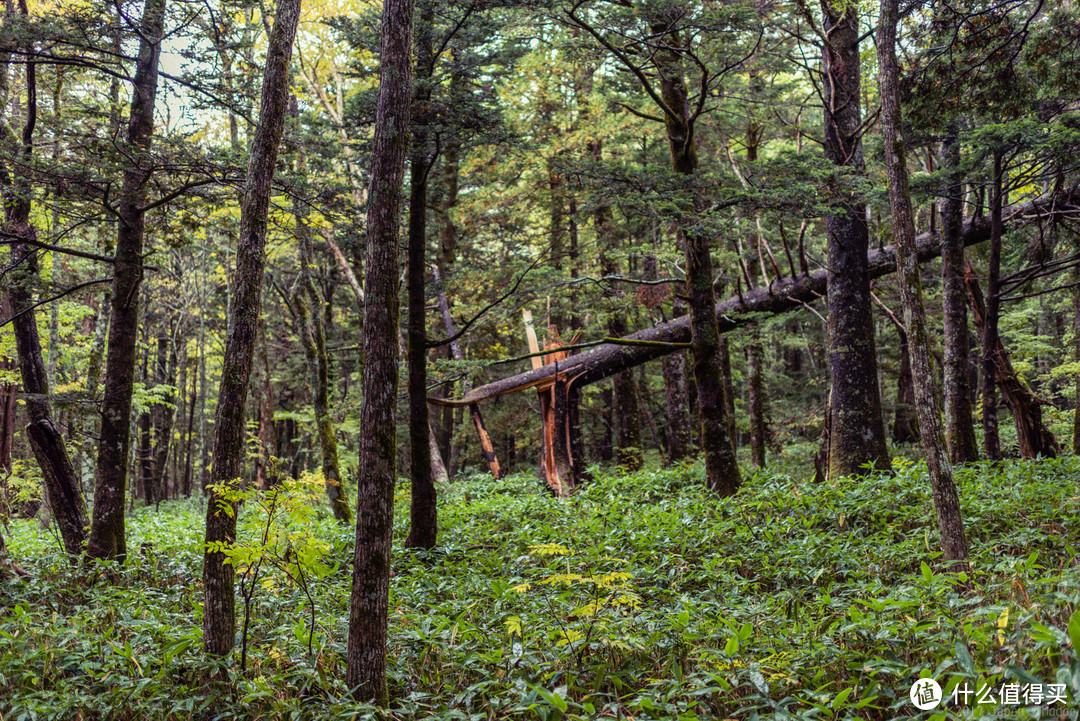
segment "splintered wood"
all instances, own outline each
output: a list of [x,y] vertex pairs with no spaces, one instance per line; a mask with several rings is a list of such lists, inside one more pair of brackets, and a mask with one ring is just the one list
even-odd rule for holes
[[[540,405],[542,424],[542,440],[541,473],[554,494],[561,497],[568,495],[573,485],[573,460],[570,451],[570,429],[567,424],[569,417],[564,408],[569,384],[567,374],[557,372],[536,385]],[[550,324],[543,351],[551,351],[541,355],[531,311],[526,309],[522,311],[532,366],[535,370],[546,365],[556,364],[570,355],[569,350],[562,350],[564,345],[555,326]],[[563,425],[562,433],[557,433],[557,425]],[[558,393],[558,386],[562,386],[562,393]]]

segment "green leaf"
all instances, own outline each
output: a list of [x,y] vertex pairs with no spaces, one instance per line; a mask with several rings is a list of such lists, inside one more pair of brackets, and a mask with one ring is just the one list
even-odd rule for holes
[[921,571],[923,579],[928,583],[931,583],[933,579],[933,574],[931,569],[925,561],[921,563]]
[[566,713],[568,706],[567,701],[557,693],[553,693],[542,687],[538,686],[532,686],[533,689],[552,706],[557,709],[562,713]]
[[1072,615],[1068,623],[1067,630],[1072,646],[1074,653],[1080,657],[1080,607]]
[[840,692],[833,701],[831,706],[834,712],[843,707],[845,702],[850,694],[854,691],[854,687],[849,687]]
[[955,647],[956,657],[965,670],[972,674],[976,672],[974,663],[969,650],[965,642],[963,641],[957,641]]

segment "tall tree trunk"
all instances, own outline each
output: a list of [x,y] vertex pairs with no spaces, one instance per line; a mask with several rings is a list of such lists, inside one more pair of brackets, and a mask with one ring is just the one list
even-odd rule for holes
[[[443,154],[443,160],[439,174],[441,181],[442,197],[437,205],[440,222],[437,255],[435,267],[439,276],[436,280],[448,278],[456,258],[457,240],[457,228],[449,212],[457,205],[458,199],[460,164],[458,143],[452,140]],[[455,417],[460,417],[460,409],[445,407],[442,412],[441,426],[439,430],[439,442],[441,453],[449,477],[454,477],[454,441]],[[450,93],[454,93],[455,83],[460,81],[458,75],[454,74],[451,78]],[[440,306],[446,302],[444,290],[440,285]],[[456,359],[453,350],[449,348],[448,353],[451,360]],[[449,391],[454,383],[448,381],[443,387]],[[448,307],[444,314],[444,321],[449,315]],[[448,333],[453,334],[448,328]]]
[[[18,384],[13,383],[5,383],[0,386],[0,472],[10,473],[12,466],[12,453],[14,445],[14,436],[17,407]],[[18,366],[14,360],[5,356],[0,361],[0,367],[5,371],[15,370]],[[10,305],[5,299],[2,312],[5,317],[11,316]]]
[[[330,412],[329,399],[328,365],[326,359],[326,348],[323,326],[318,311],[309,311],[308,300],[314,305],[317,297],[313,283],[310,287],[297,289],[293,296],[293,302],[299,323],[299,332],[311,373],[316,379],[313,402],[320,447],[321,463],[328,500],[335,519],[342,524],[351,524],[352,516],[343,485],[339,459],[336,431]],[[302,285],[310,284],[310,278],[301,278]],[[305,267],[308,261],[301,260]],[[309,273],[305,268],[302,275]]]
[[1000,269],[1003,227],[1002,218],[1003,190],[1003,159],[1000,151],[994,152],[992,185],[990,203],[990,251],[988,263],[985,313],[982,324],[982,369],[983,385],[982,390],[983,412],[982,422],[984,435],[985,454],[990,461],[1002,459],[999,434],[996,370],[999,361],[996,355],[1000,340],[998,326],[1000,306]]
[[599,431],[599,436],[596,446],[596,456],[602,463],[611,463],[614,459],[614,423],[612,409],[614,404],[611,384],[605,383],[601,391],[601,411],[598,415]]
[[236,507],[231,513],[223,510],[220,489],[238,482],[243,472],[245,432],[245,412],[259,319],[270,194],[289,95],[289,66],[300,13],[300,0],[279,0],[268,42],[259,117],[252,141],[240,210],[239,240],[234,281],[235,295],[231,309],[215,419],[213,461],[210,479],[212,490],[207,506],[205,541],[208,545],[203,564],[204,602],[203,632],[205,649],[208,654],[225,655],[233,649],[235,632],[234,568],[219,549],[210,550],[209,544],[232,544],[236,531]]
[[[169,390],[164,397],[165,405],[157,409],[155,424],[155,433],[153,467],[153,486],[155,493],[155,503],[169,498],[169,488],[167,468],[172,450],[172,434],[178,396],[176,390]],[[167,335],[158,337],[158,359],[155,377],[156,382],[176,389],[178,368],[177,359],[177,346],[181,341],[178,335],[171,337]],[[174,318],[171,324],[174,334],[179,333],[179,318]]]
[[[91,404],[91,408],[97,409],[98,394],[111,308],[111,290],[107,290],[99,300],[99,307],[95,316],[93,336],[87,367],[85,388],[87,398]],[[95,453],[99,437],[95,420],[99,419],[99,414],[93,413],[83,419],[83,423],[89,423],[91,432],[85,434],[82,457],[84,466],[76,470],[81,478],[88,471],[92,476],[93,468],[86,468],[96,462]],[[106,241],[105,254],[112,254],[112,243]]]
[[[613,396],[612,417],[614,429],[614,449],[616,463],[630,471],[640,470],[643,463],[641,444],[640,413],[637,392],[632,372],[628,370],[613,377]],[[612,218],[610,205],[599,203],[593,213],[594,225],[601,256],[600,261],[602,273],[607,276],[618,275],[619,267],[615,255],[617,248],[617,237],[611,226]],[[607,327],[609,335],[618,337],[627,333],[627,323],[624,309],[625,305],[612,285],[608,285],[603,294],[607,301],[608,320]],[[602,163],[602,143],[598,139],[589,143],[593,162]]]
[[448,483],[450,479],[446,466],[442,458],[436,431],[432,425],[429,429],[429,445],[431,462],[430,464],[432,477],[435,483]]
[[758,469],[766,466],[766,434],[765,407],[763,381],[763,349],[758,325],[754,324],[750,330],[750,343],[748,349],[749,373],[748,386],[750,426],[750,439],[752,462]]
[[[65,551],[72,556],[82,553],[86,535],[86,511],[79,484],[58,427],[53,419],[48,379],[38,332],[33,298],[39,279],[37,251],[30,243],[36,240],[36,231],[31,220],[32,207],[30,181],[17,170],[3,169],[0,173],[3,182],[4,232],[15,241],[11,245],[11,268],[7,292],[28,420],[27,431],[31,447],[42,472],[46,499],[57,521]],[[37,119],[36,76],[34,64],[25,64],[26,87],[25,118],[20,138],[14,138],[6,122],[0,122],[1,140],[17,149],[21,167],[29,167],[32,160],[34,132]],[[28,14],[25,2],[20,2],[19,9],[24,16]],[[3,69],[3,82],[7,82],[6,65]],[[27,56],[32,55],[32,48],[27,48]]]
[[[763,373],[763,352],[760,327],[756,322],[749,327],[749,344],[747,349],[748,363],[748,406],[750,426],[750,441],[752,462],[758,469],[766,466],[767,433]],[[760,216],[756,215],[754,219],[756,232],[752,236],[749,247],[757,252],[759,264],[749,263],[752,268],[760,267],[762,283],[769,284],[762,251],[766,241],[761,234]],[[748,125],[746,135],[746,160],[751,163],[757,162],[758,148],[762,135],[762,127],[752,120]],[[751,87],[760,91],[760,84],[755,73],[751,73]],[[751,272],[751,277],[756,276],[756,272]],[[775,276],[780,277],[779,270]]]
[[[199,313],[199,320],[200,327],[198,352],[199,358],[199,368],[198,372],[199,382],[198,404],[199,412],[199,461],[198,468],[199,488],[204,494],[209,481],[209,451],[207,439],[207,418],[206,408],[207,386],[206,363],[206,319],[204,313]],[[200,261],[200,299],[206,299],[205,286],[206,279],[205,258],[205,252]]]
[[[1023,458],[1032,459],[1039,457],[1056,457],[1060,452],[1057,440],[1042,420],[1041,406],[1047,402],[1038,398],[1019,378],[1013,367],[999,335],[991,352],[994,363],[991,370],[993,386],[1000,389],[1006,403],[1013,415],[1020,453]],[[967,290],[976,327],[985,335],[987,310],[979,285],[969,264],[966,269]]]
[[[1080,266],[1073,270],[1073,279],[1074,287],[1072,291],[1073,319],[1073,350],[1074,362],[1080,363]],[[1078,374],[1075,381],[1073,421],[1072,451],[1074,455],[1080,455],[1080,374]]]
[[685,352],[668,354],[663,359],[663,372],[668,430],[668,459],[670,463],[675,463],[684,459],[690,455],[690,420],[688,414],[688,402],[686,386]]
[[[642,415],[632,369],[614,375],[613,382],[614,400],[613,413],[615,425],[615,458],[617,463],[628,471],[638,471],[643,465],[642,440],[640,422]],[[621,331],[625,334],[625,325]]]
[[[185,456],[182,485],[182,491],[185,497],[191,497],[193,476],[192,471],[192,460],[194,441],[194,421],[196,402],[199,396],[198,389],[198,378],[194,367],[191,367],[191,392],[187,418],[185,437]],[[191,363],[189,358],[186,362]]]
[[[943,213],[942,262],[942,281],[944,334],[944,406],[945,432],[952,463],[957,464],[977,461],[979,457],[973,419],[969,378],[969,350],[966,294],[964,284],[964,246],[961,238],[963,221],[962,212],[963,199],[961,178],[953,175],[948,178]],[[960,141],[956,128],[951,128],[943,143],[945,166],[954,173],[960,162]]]
[[[686,266],[686,286],[690,314],[691,348],[701,430],[701,446],[705,456],[706,486],[724,496],[735,494],[741,484],[741,476],[728,431],[728,424],[721,381],[720,335],[715,314],[714,275],[708,234],[684,228],[679,230],[682,236]],[[689,102],[680,53],[683,39],[676,34],[667,32],[670,25],[665,21],[653,24],[654,30],[664,33],[671,48],[657,53],[657,68],[660,74],[661,96],[667,109],[664,116],[672,169],[679,175],[694,175],[698,164],[694,134],[694,120],[690,114]],[[700,196],[695,199],[695,210],[704,212],[707,200]]]
[[407,330],[408,345],[407,349],[410,453],[410,528],[404,547],[433,548],[437,538],[437,494],[432,475],[431,428],[427,398],[426,265],[428,179],[432,159],[429,154],[427,125],[431,120],[430,106],[432,90],[430,86],[435,62],[433,42],[434,0],[420,0],[420,11],[415,28],[416,68],[411,115],[413,120],[408,225],[407,293],[408,297]]
[[919,429],[915,405],[914,377],[912,371],[910,347],[906,330],[898,325],[900,364],[897,382],[897,394],[892,433],[893,441],[897,443],[911,443],[919,440]]
[[[481,411],[478,404],[469,404],[469,412],[476,429],[485,463],[495,479],[501,478],[503,473]],[[457,329],[450,313],[450,307],[444,290],[439,286],[438,295],[438,300],[445,331],[448,337],[454,337],[457,333]],[[460,347],[460,343],[455,339],[448,343],[451,359],[461,362],[465,360]],[[463,379],[463,392],[468,393],[471,389],[471,384],[468,379]],[[442,280],[437,267],[434,271],[437,286]]]
[[[315,261],[311,235],[304,212],[298,208],[294,210],[297,226],[296,233],[299,240],[301,269],[299,281],[300,285],[293,298],[300,324],[300,333],[311,370],[316,379],[314,407],[326,493],[335,519],[342,524],[352,523],[352,514],[347,498],[340,469],[336,430],[330,411],[330,401],[329,358],[326,347],[326,325],[320,309],[325,303],[314,282],[312,276]],[[309,313],[308,302],[312,308]]]
[[110,324],[107,351],[92,527],[87,550],[95,558],[123,558],[126,553],[124,508],[127,480],[127,459],[129,454],[132,395],[134,388],[140,289],[142,279],[146,188],[154,168],[148,157],[153,130],[161,39],[163,35],[166,0],[146,0],[140,30],[140,47],[136,67],[125,151],[130,166],[124,169],[121,193],[118,204],[118,221]]
[[[260,320],[257,363],[261,364],[262,386],[257,399],[258,417],[258,458],[256,462],[256,485],[264,489],[276,488],[282,480],[272,459],[275,447],[274,392],[267,343],[267,325],[263,316]],[[307,351],[308,334],[302,329],[299,333]],[[312,354],[308,353],[309,366]]]
[[881,97],[881,123],[885,152],[890,204],[897,254],[897,275],[910,349],[914,379],[915,407],[920,429],[923,452],[929,473],[944,558],[952,564],[950,571],[966,572],[968,551],[956,488],[936,404],[936,376],[933,370],[916,246],[914,220],[903,141],[900,101],[899,72],[895,54],[898,0],[881,0],[881,18],[878,30],[879,85]]
[[350,607],[346,681],[355,698],[387,707],[386,655],[396,453],[395,407],[397,398],[398,228],[405,160],[409,136],[409,117],[411,98],[412,0],[384,0],[381,26],[380,77],[370,175],[366,256],[363,395],[360,424],[365,430],[359,450],[357,527]]
[[[828,275],[829,360],[832,385],[829,478],[864,473],[864,464],[869,463],[882,470],[890,469],[879,391],[867,259],[869,236],[863,208],[858,202],[841,202],[826,220]],[[858,17],[856,5],[836,0],[822,0],[825,35],[828,39],[824,47],[824,95],[825,155],[833,163],[861,174],[864,169],[861,141],[861,83]]]
[[[153,485],[153,452],[151,442],[152,417],[149,408],[139,415],[136,421],[136,426],[138,430],[138,442],[135,454],[138,474],[135,492],[136,497],[141,497],[146,505],[152,505],[155,501],[155,497]],[[146,335],[149,329],[144,325],[144,335],[143,344],[144,348],[141,379],[145,387],[150,387],[148,365],[150,354],[149,343]]]

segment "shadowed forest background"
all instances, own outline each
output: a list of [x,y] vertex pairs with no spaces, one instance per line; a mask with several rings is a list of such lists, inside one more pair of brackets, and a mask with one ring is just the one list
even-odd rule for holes
[[495,1],[12,0],[0,12],[0,276],[0,719],[444,718],[759,718],[942,719],[992,715],[1001,705],[950,700],[935,711],[917,711],[907,691],[919,676],[936,677],[948,698],[960,685],[1053,684],[1068,700],[1024,703],[1020,718],[1047,718],[1080,694],[1080,567],[1077,562],[1080,465],[1080,9],[1071,2],[664,0]]

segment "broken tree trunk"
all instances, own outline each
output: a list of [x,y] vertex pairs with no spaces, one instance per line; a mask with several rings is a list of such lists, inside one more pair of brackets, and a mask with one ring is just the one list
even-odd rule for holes
[[[1042,421],[1040,406],[1048,403],[1037,397],[1019,378],[1011,363],[1009,356],[999,336],[995,336],[996,343],[992,351],[994,374],[993,380],[1013,415],[1021,457],[1028,459],[1039,457],[1055,458],[1061,451],[1055,437]],[[986,318],[986,306],[981,288],[970,264],[965,266],[965,279],[969,301],[976,326],[982,334]]]
[[562,431],[567,427],[569,415],[567,396],[568,378],[557,371],[558,362],[565,359],[569,352],[564,351],[558,352],[561,343],[546,342],[544,350],[552,353],[541,356],[530,310],[522,310],[533,369],[550,365],[557,369],[553,383],[543,388],[538,388],[542,426],[542,450],[540,467],[541,473],[552,492],[557,496],[562,497],[569,495],[573,480],[572,464],[569,451],[569,443],[561,437]]
[[[605,379],[624,369],[648,362],[685,348],[690,338],[690,317],[686,315],[621,338],[606,338],[594,349],[573,356],[559,363],[558,371],[567,373],[578,387]],[[720,332],[725,333],[752,322],[758,313],[780,314],[797,309],[821,297],[826,288],[827,271],[823,270],[775,281],[769,287],[755,289],[717,303],[714,309]],[[475,388],[460,399],[428,398],[434,404],[467,406],[490,398],[531,388],[550,389],[557,369],[549,364]],[[871,279],[895,272],[896,265],[893,245],[868,253],[868,274]],[[982,219],[975,219],[965,225],[961,239],[966,247],[989,239],[989,223]],[[925,233],[916,238],[919,263],[940,256],[941,244],[936,234]],[[1008,218],[1016,218],[1033,214],[1055,203],[1055,197],[1045,197],[1009,208]],[[1075,202],[1080,195],[1080,188],[1072,188],[1062,197],[1056,198],[1056,209]]]

